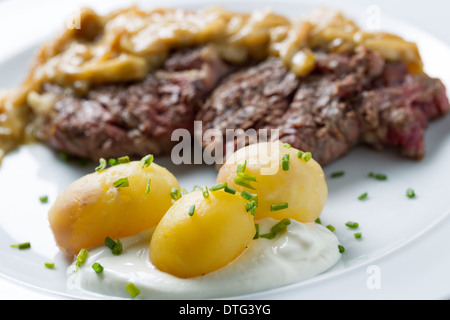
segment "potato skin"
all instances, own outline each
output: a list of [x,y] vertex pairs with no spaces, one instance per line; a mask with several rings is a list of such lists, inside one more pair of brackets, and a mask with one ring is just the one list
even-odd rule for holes
[[[280,220],[286,218],[294,219],[303,223],[315,221],[322,211],[328,195],[328,190],[324,173],[320,165],[313,159],[305,161],[297,157],[299,150],[292,147],[286,148],[282,142],[274,142],[253,144],[237,150],[233,155],[229,157],[219,171],[217,178],[218,183],[227,182],[229,186],[234,188],[241,192],[245,190],[258,195],[258,207],[256,211],[255,219],[270,217]],[[256,176],[257,182],[249,182],[257,190],[253,190],[235,184],[234,179],[237,175],[237,165],[242,164],[247,160],[245,173]],[[288,202],[288,208],[278,211],[271,211],[271,205]],[[282,157],[289,153],[289,169],[286,171],[282,169]],[[269,150],[269,152],[261,152],[261,150]]]
[[[48,214],[49,223],[57,245],[64,252],[69,255],[76,255],[81,249],[103,244],[106,237],[117,238],[131,236],[156,225],[172,204],[173,200],[170,195],[172,188],[180,188],[176,178],[166,169],[154,163],[142,169],[142,161],[133,161],[128,163],[116,165],[100,172],[96,172],[86,175],[75,181],[59,195]],[[123,177],[129,178],[129,187],[115,187],[114,182]],[[151,179],[150,191],[146,196],[145,192],[149,179]]]
[[[156,228],[151,240],[149,256],[153,264],[160,270],[181,278],[189,278],[203,275],[219,269],[227,265],[240,255],[252,240],[255,234],[255,228],[253,216],[245,210],[245,201],[237,194],[233,195],[222,190],[209,193],[209,198],[204,198],[201,191],[195,191],[184,196],[171,207]],[[189,216],[189,208],[195,204],[195,210],[193,215]]]

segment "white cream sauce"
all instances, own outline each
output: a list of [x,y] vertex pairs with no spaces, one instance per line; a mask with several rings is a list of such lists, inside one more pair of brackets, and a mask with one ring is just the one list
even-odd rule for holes
[[[335,265],[340,258],[338,247],[339,242],[336,236],[324,226],[314,223],[304,224],[291,219],[291,224],[273,239],[260,238],[251,241],[247,249],[235,260],[225,267],[216,271],[203,276],[186,279],[182,279],[160,271],[153,266],[149,258],[149,245],[153,230],[149,230],[132,237],[121,239],[123,246],[123,252],[117,256],[113,255],[110,249],[103,246],[89,251],[89,258],[77,271],[74,263],[69,268],[68,288],[72,290],[82,290],[103,295],[131,298],[125,287],[127,283],[132,282],[141,292],[135,299],[201,299],[229,297],[257,292],[290,284],[310,278],[323,272]],[[260,234],[268,232],[277,221],[269,217],[256,222],[260,225]],[[104,268],[102,273],[97,274],[91,266],[96,262],[100,263]]]

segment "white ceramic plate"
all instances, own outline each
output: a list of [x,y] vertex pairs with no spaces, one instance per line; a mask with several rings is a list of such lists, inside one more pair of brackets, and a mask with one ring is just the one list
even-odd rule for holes
[[[450,158],[450,116],[431,124],[426,135],[427,157],[422,161],[416,162],[402,158],[389,151],[381,153],[362,147],[356,149],[343,158],[324,168],[327,176],[336,171],[345,171],[345,176],[335,179],[328,178],[329,200],[321,216],[322,223],[333,225],[341,242],[346,249],[339,264],[327,272],[312,279],[273,290],[235,298],[274,299],[345,299],[446,298],[450,293],[450,287],[441,285],[449,282],[448,270],[450,258],[446,253],[450,242],[449,199],[450,171],[447,166]],[[58,194],[74,180],[86,173],[92,172],[95,165],[85,167],[62,161],[43,145],[29,145],[20,148],[7,156],[0,167],[0,298],[99,298],[91,295],[75,296],[66,290],[66,267],[70,262],[55,246],[47,221],[47,210]],[[9,46],[0,52],[0,88],[10,88],[18,85],[23,78],[33,53],[44,39],[48,39],[63,26],[66,17],[84,2],[79,0],[63,5],[61,1],[44,0],[0,3],[0,40],[9,42]],[[383,15],[382,26],[384,30],[401,35],[418,43],[428,73],[441,79],[450,86],[449,61],[450,49],[432,36],[401,22]],[[188,190],[198,184],[214,184],[216,171],[208,166],[173,166],[168,158],[159,158],[155,161],[165,166],[175,174],[182,185]],[[300,15],[312,7],[297,1],[239,2],[226,1],[226,7],[246,11],[270,5],[281,14]],[[115,7],[124,5],[124,1],[96,1],[92,8],[105,13]],[[349,7],[343,10],[363,27],[368,17]],[[345,224],[349,220],[359,222],[362,239],[356,240]],[[388,181],[379,181],[366,177],[370,171],[387,173]],[[29,241],[32,249],[20,250],[9,245]],[[189,9],[212,4],[208,1],[190,1]],[[409,186],[416,191],[417,197],[411,200],[404,195]],[[43,195],[49,195],[49,204],[41,204],[38,198]],[[186,5],[181,1],[165,1],[167,6]],[[362,202],[356,198],[365,191],[369,193],[368,199]],[[47,269],[44,262],[55,262],[55,269]],[[25,5],[29,10],[21,10]]]

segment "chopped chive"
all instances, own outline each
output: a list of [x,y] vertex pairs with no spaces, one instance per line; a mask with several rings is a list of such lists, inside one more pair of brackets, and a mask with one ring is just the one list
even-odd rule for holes
[[45,262],[44,265],[46,268],[53,269],[55,267],[55,263]]
[[339,254],[340,253],[344,253],[345,252],[345,248],[341,245],[338,245]]
[[246,205],[246,210],[247,212],[252,210],[255,206],[256,208],[256,202],[253,200],[249,202]]
[[363,200],[367,198],[368,194],[366,191],[365,193],[361,194],[358,198],[359,200]]
[[232,188],[227,186],[227,187],[224,188],[224,191],[231,194],[236,194],[236,189]]
[[202,190],[202,187],[198,186],[200,185],[196,185],[193,187],[193,191],[200,190]]
[[359,224],[357,222],[349,221],[345,223],[346,226],[352,229],[358,228],[359,226]]
[[288,171],[290,167],[290,165],[289,158],[290,158],[289,154],[286,154],[282,156],[282,168],[284,171]]
[[149,166],[153,163],[154,159],[154,156],[151,154],[144,156],[141,160],[142,163],[143,161],[142,168],[144,168]]
[[270,233],[260,234],[259,237],[262,238],[268,239],[270,240],[276,237],[276,233],[268,232]]
[[246,169],[247,162],[245,159],[243,164],[238,164],[237,167],[237,172],[239,173],[243,173]]
[[253,196],[252,194],[245,190],[241,192],[241,196],[245,199],[247,200],[251,200]]
[[130,160],[129,156],[124,156],[117,159],[117,160],[119,164],[123,164],[131,162],[130,161]]
[[118,160],[113,158],[110,158],[108,161],[109,165],[114,166],[119,164]]
[[189,213],[188,211],[189,216],[193,216],[193,215],[195,211],[195,205],[191,205],[189,209]]
[[311,152],[307,152],[303,155],[303,159],[306,163],[307,162],[310,160],[311,160],[312,156],[312,153]]
[[100,263],[96,262],[92,265],[93,270],[97,273],[101,273],[102,272],[104,268],[103,267]]
[[181,195],[184,196],[188,194],[189,193],[185,188],[181,188]]
[[354,233],[354,237],[357,239],[360,239],[362,237],[362,233],[360,232],[356,233]]
[[226,188],[228,186],[227,182],[222,182],[224,183],[221,183],[214,185],[210,187],[209,186],[209,190],[213,192],[216,191]]
[[13,247],[17,248],[21,250],[30,248],[31,246],[30,242],[23,242],[25,243],[15,244],[10,246]]
[[255,224],[255,234],[253,238],[254,239],[258,239],[259,237],[259,224]]
[[286,202],[283,203],[271,205],[271,211],[275,211],[282,210],[288,208],[288,203]]
[[114,182],[113,181],[113,185],[117,188],[124,187],[129,187],[129,181],[127,177],[123,178],[121,178],[119,179]]
[[277,233],[285,229],[286,229],[287,226],[291,224],[291,220],[289,219],[282,219],[271,228],[271,232]]
[[241,178],[245,180],[257,182],[256,177],[255,175],[248,174],[241,172],[240,173],[239,171],[238,176]]
[[406,191],[406,196],[409,198],[414,198],[416,196],[415,192],[412,188],[408,188]]
[[107,235],[104,242],[106,246],[110,248],[114,256],[115,255],[119,255],[121,254],[123,250],[123,246],[121,241],[119,240],[121,239],[116,239],[116,241],[115,241],[108,236]]
[[78,254],[77,256],[77,260],[76,265],[77,267],[81,267],[85,262],[88,257],[89,254],[87,250],[85,249],[81,249]]
[[48,196],[46,195],[39,197],[40,202],[44,204],[44,203],[48,203]]
[[134,298],[138,295],[140,294],[140,290],[134,284],[130,282],[125,287],[125,288],[132,298]]
[[202,192],[204,198],[208,198],[209,197],[209,193],[208,189],[206,185],[205,185],[201,188]]
[[105,245],[111,249],[113,249],[113,247],[114,247],[116,243],[113,239],[108,236],[107,236],[104,241]]
[[275,238],[278,233],[286,229],[287,226],[291,223],[290,219],[282,219],[273,226],[272,227],[269,233],[262,234],[258,235],[262,238],[271,239]]
[[320,218],[318,218],[314,221],[316,222],[314,223],[321,224],[321,222]]
[[286,148],[291,148],[291,145],[288,143],[284,143],[283,147],[284,146]]
[[368,175],[368,176],[376,179],[377,180],[387,180],[387,175],[380,173],[376,173],[370,172]]
[[327,228],[331,231],[334,232],[335,230],[334,226],[330,225],[327,225],[326,228]]
[[335,172],[331,174],[331,177],[334,178],[341,177],[345,175],[345,172],[343,171],[337,171],[339,172]]
[[145,195],[148,195],[150,191],[151,178],[149,178],[148,181],[145,192]]
[[180,197],[180,193],[178,189],[177,188],[173,188],[170,193],[171,198],[175,200],[176,200]]
[[99,160],[99,164],[95,169],[95,171],[99,172],[103,171],[106,168],[107,164],[106,160],[104,158],[100,158]]
[[248,181],[238,176],[237,175],[234,179],[234,183],[241,186],[245,187],[249,189],[256,190],[252,185],[247,182]]
[[306,152],[300,151],[297,153],[297,157],[300,159],[302,159],[306,162],[308,162],[312,157],[312,156],[311,152]]

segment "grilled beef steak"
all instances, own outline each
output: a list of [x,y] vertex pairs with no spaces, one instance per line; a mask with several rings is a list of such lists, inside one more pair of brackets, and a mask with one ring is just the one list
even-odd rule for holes
[[[420,159],[424,154],[424,131],[429,119],[443,115],[450,109],[444,86],[438,79],[433,79],[425,75],[411,75],[404,64],[386,62],[377,54],[364,48],[358,48],[355,54],[316,52],[316,69],[306,77],[297,78],[275,58],[269,59],[260,64],[231,75],[224,80],[213,92],[198,114],[197,119],[203,121],[203,130],[216,129],[225,134],[225,129],[279,129],[279,139],[301,150],[310,151],[320,164],[325,165],[347,153],[354,146],[362,142],[377,148],[392,146],[399,148],[403,155]],[[224,143],[224,152],[235,149],[236,141],[229,141],[233,146],[227,146],[225,137],[217,143]]]

